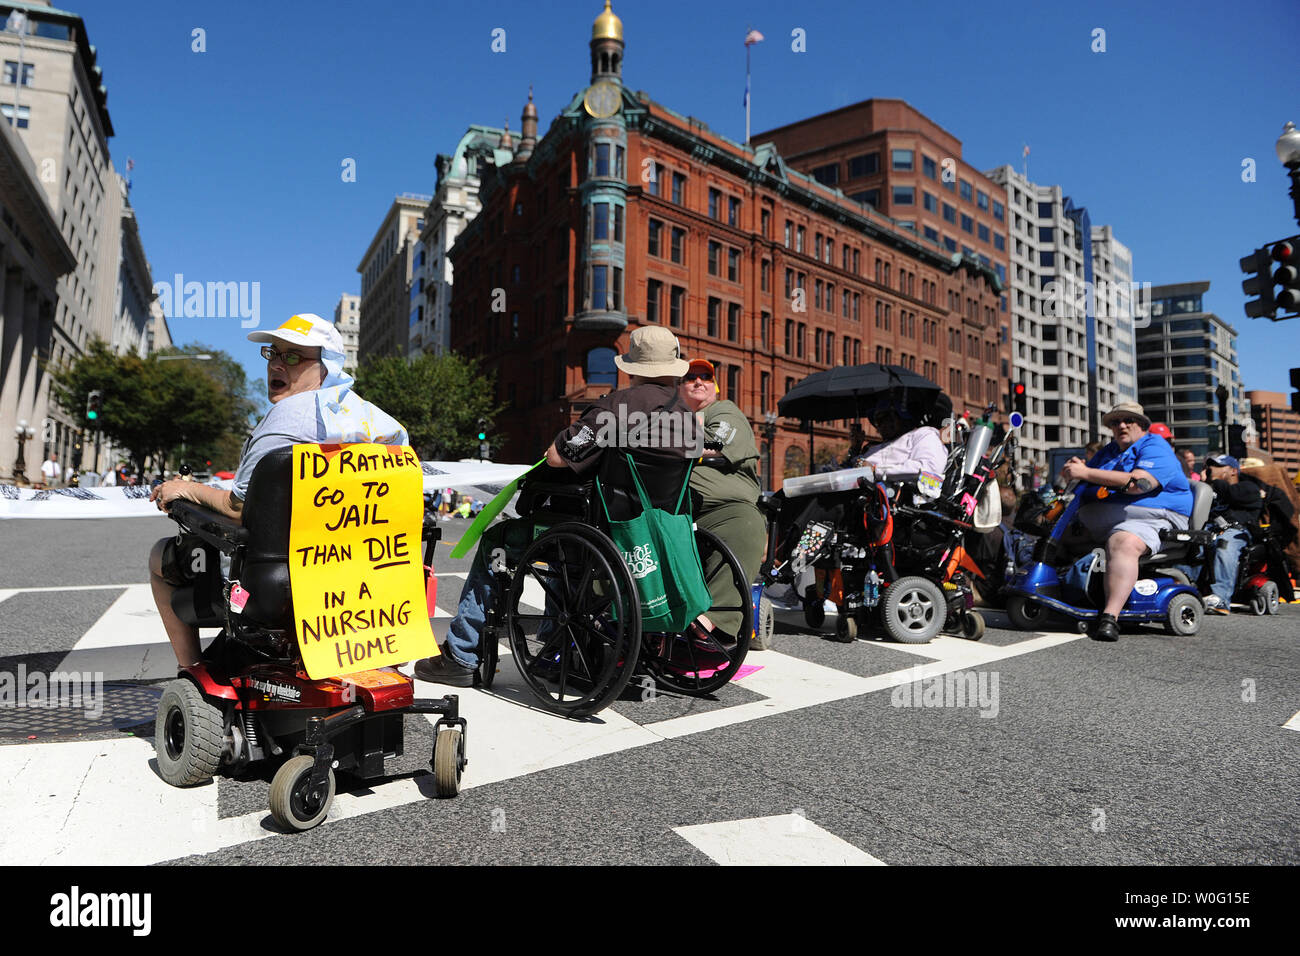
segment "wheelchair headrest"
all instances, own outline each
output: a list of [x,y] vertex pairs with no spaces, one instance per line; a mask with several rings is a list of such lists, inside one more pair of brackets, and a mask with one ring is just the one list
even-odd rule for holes
[[1188,527],[1193,530],[1200,530],[1208,522],[1214,498],[1214,491],[1207,481],[1194,481],[1190,483],[1193,496],[1193,505]]
[[267,453],[256,465],[247,490],[242,513],[243,524],[249,530],[249,553],[265,556],[283,555],[287,560],[292,497],[292,460],[293,448],[290,446]]

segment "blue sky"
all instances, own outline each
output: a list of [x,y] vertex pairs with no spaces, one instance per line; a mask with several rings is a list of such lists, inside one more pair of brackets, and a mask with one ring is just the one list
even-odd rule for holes
[[[1300,320],[1276,324],[1244,317],[1238,260],[1258,245],[1299,232],[1273,145],[1286,120],[1300,121],[1294,42],[1300,35],[1300,5],[1292,1],[1067,4],[926,2],[894,5],[833,2],[796,5],[765,0],[623,2],[614,5],[626,28],[625,83],[735,139],[743,140],[744,32],[752,24],[768,38],[753,49],[753,129],[758,131],[874,96],[903,98],[963,140],[964,159],[982,169],[1021,161],[1022,143],[1030,144],[1029,178],[1062,187],[1133,250],[1136,280],[1157,283],[1209,279],[1207,307],[1235,325],[1245,387],[1288,391],[1287,367],[1300,363]],[[588,78],[587,40],[602,0],[449,4],[396,0],[382,4],[71,0],[56,5],[81,13],[99,53],[116,134],[109,147],[119,170],[134,157],[132,197],[156,280],[260,281],[262,325],[275,325],[297,310],[331,315],[341,291],[359,292],[358,263],[396,192],[432,192],[435,153],[450,152],[469,123],[517,125],[531,83],[543,129]],[[173,337],[226,348],[260,378],[265,370],[236,319],[172,319]],[[343,159],[356,159],[357,182],[341,181]],[[791,51],[791,30],[805,30],[807,52]],[[492,30],[506,30],[506,52],[491,52]],[[1242,182],[1242,162],[1256,160],[1256,182]],[[195,28],[205,30],[206,52],[191,51]],[[1090,50],[1096,28],[1105,30],[1105,53]]]

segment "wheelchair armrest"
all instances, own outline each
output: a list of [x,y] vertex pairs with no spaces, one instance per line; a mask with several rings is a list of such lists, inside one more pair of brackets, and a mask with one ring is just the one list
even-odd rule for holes
[[222,552],[232,555],[236,549],[247,544],[250,532],[238,521],[187,501],[176,500],[169,506],[168,515],[179,524],[182,529],[196,535]]

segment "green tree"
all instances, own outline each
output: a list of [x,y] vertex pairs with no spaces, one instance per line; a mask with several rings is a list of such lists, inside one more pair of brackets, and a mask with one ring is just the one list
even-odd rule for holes
[[422,458],[444,460],[478,457],[477,422],[481,417],[490,421],[505,407],[494,403],[494,377],[480,373],[478,361],[451,352],[438,356],[425,354],[410,362],[398,355],[369,360],[358,370],[356,388],[362,397],[382,408],[406,428],[411,444]]
[[[239,429],[246,433],[253,406],[248,397],[243,372],[227,355],[197,346],[187,347],[186,351],[207,352],[215,357],[208,361],[158,361],[156,353],[144,359],[133,353],[117,355],[101,340],[93,340],[84,354],[61,368],[51,370],[53,398],[75,419],[82,420],[89,391],[99,390],[103,397],[103,411],[94,426],[115,443],[128,449],[136,468],[142,472],[147,458],[160,468],[180,445],[199,449],[215,446],[223,436]],[[214,370],[203,369],[210,362]]]

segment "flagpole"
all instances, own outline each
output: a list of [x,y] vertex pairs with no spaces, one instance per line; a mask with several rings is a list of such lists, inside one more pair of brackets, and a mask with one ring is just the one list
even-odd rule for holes
[[746,55],[746,94],[745,98],[746,116],[745,144],[748,148],[750,144],[750,55],[751,44],[745,43]]

